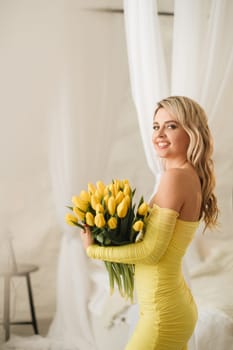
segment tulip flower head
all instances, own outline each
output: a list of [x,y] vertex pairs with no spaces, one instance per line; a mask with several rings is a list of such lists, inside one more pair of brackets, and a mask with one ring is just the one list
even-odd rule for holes
[[117,194],[115,199],[116,201],[117,206],[122,200],[123,200],[124,196],[123,192],[120,190]]
[[84,201],[86,202],[90,202],[90,194],[86,191],[82,190],[80,193],[79,197]]
[[108,227],[111,229],[115,229],[117,226],[117,219],[115,217],[111,217],[108,221],[107,224],[108,222]]
[[115,214],[116,204],[115,198],[112,196],[111,196],[108,201],[107,206],[109,214],[112,216]]
[[105,226],[106,222],[104,217],[102,213],[100,213],[96,215],[94,219],[94,221],[95,225],[99,228],[103,228]]
[[90,195],[94,194],[96,190],[95,186],[91,183],[88,183],[88,192]]
[[144,216],[148,213],[148,208],[149,208],[147,203],[143,202],[139,207],[137,212],[138,212],[139,215]]
[[119,217],[120,218],[124,218],[126,216],[128,209],[128,202],[126,198],[125,197],[119,205],[118,204],[117,210],[117,214]]
[[133,229],[137,232],[141,231],[143,228],[144,224],[142,220],[139,220],[135,222],[133,226]]
[[69,213],[67,213],[65,217],[65,220],[67,224],[71,226],[75,226],[75,224],[78,220],[76,219],[78,218],[73,215]]
[[73,210],[73,211],[77,216],[80,221],[83,221],[85,217],[85,212],[81,211],[78,207],[74,207]]
[[124,187],[123,191],[124,195],[130,195],[131,193],[131,189],[129,185],[129,184],[126,183],[124,186]]
[[97,204],[101,203],[100,202],[99,198],[94,194],[92,195],[91,196],[91,206],[95,211],[96,209]]
[[104,195],[105,186],[103,182],[101,181],[97,181],[96,183],[96,187],[100,195],[103,197]]
[[104,213],[104,206],[103,208],[102,204],[98,203],[96,205],[96,210],[95,208],[96,212],[97,213]]
[[87,212],[86,215],[86,223],[87,225],[92,227],[93,225],[94,227],[94,217],[92,213],[91,212]]

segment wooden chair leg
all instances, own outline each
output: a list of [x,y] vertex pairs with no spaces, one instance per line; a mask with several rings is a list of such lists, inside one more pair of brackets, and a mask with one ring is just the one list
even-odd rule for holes
[[28,274],[26,274],[27,285],[29,298],[30,306],[32,321],[33,326],[35,334],[39,334],[38,329],[36,318],[34,305],[33,298],[32,290],[31,286],[30,275]]
[[4,278],[4,307],[3,318],[3,322],[5,330],[5,340],[8,341],[10,337],[10,277],[6,275]]

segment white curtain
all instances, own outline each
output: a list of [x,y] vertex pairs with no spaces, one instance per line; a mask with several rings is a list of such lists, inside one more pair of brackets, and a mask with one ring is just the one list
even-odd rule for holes
[[[195,99],[206,109],[215,141],[215,154],[219,202],[223,213],[221,217],[221,235],[231,240],[232,228],[232,159],[226,159],[225,152],[226,147],[232,153],[233,149],[231,139],[232,120],[230,116],[233,106],[233,102],[231,86],[233,82],[233,64],[232,60],[233,38],[233,25],[231,18],[233,11],[233,3],[229,0],[222,1],[174,0],[174,20],[171,68],[171,82],[169,87],[164,61],[163,50],[159,29],[159,20],[157,15],[156,0],[124,0],[125,22],[130,73],[133,99],[135,104],[145,150],[147,154],[148,164],[155,174],[159,173],[158,162],[152,161],[151,130],[150,126],[153,114],[153,110],[158,100],[165,95],[185,95]],[[195,264],[200,262],[198,237],[192,247],[186,260],[186,264],[189,270],[193,269]],[[202,333],[199,326],[196,342],[196,346],[206,343],[198,337]],[[210,333],[206,332],[208,349],[211,349]],[[222,338],[221,349],[228,347]],[[194,337],[190,345],[191,349],[195,349]],[[224,122],[221,118],[221,114],[228,115]],[[228,173],[225,177],[223,172],[227,169]],[[215,233],[212,237],[219,236]],[[204,239],[201,244],[205,245]],[[133,316],[136,318],[136,311]]]
[[[87,17],[83,11],[77,19],[77,30],[73,32],[73,27],[67,22],[63,32],[70,35],[77,35],[76,41],[72,38],[70,47],[66,47],[66,53],[61,71],[59,87],[52,106],[50,118],[52,119],[50,134],[51,151],[49,155],[54,197],[62,229],[62,237],[58,265],[57,298],[57,311],[49,331],[48,337],[51,341],[60,340],[60,344],[73,350],[96,350],[98,346],[95,336],[92,321],[93,313],[100,314],[103,305],[109,294],[108,279],[103,263],[88,259],[83,249],[77,228],[69,228],[64,221],[65,213],[69,211],[64,207],[70,205],[72,196],[87,188],[88,181],[94,183],[99,180],[109,183],[113,177],[108,178],[109,174],[106,170],[109,162],[110,144],[114,142],[114,132],[119,111],[119,100],[122,76],[118,72],[113,65],[120,43],[119,39],[114,38],[114,30],[116,23],[111,16],[93,14],[91,30],[83,35],[83,28],[88,28],[88,24],[91,19],[91,13]],[[94,31],[102,34],[98,39],[98,43],[94,43],[92,38]],[[87,73],[92,79],[86,80]]]
[[[58,95],[56,101],[60,101],[54,108],[50,117],[51,121],[51,127],[50,167],[53,187],[54,201],[63,233],[58,263],[57,282],[57,310],[52,324],[49,331],[48,337],[52,339],[59,340],[67,346],[71,346],[75,349],[84,348],[94,349],[94,341],[91,329],[91,324],[88,315],[88,297],[90,293],[90,275],[87,268],[87,259],[82,248],[78,233],[66,226],[64,221],[65,213],[69,211],[65,207],[69,205],[72,196],[77,190],[79,186],[78,168],[85,168],[80,153],[76,151],[79,140],[80,129],[79,120],[77,122],[71,106],[73,106],[71,85],[67,80],[61,78],[60,84],[61,88],[60,95]],[[69,77],[69,72],[66,71],[66,77]],[[78,162],[73,161],[77,158]]]
[[233,3],[229,0],[220,1],[216,0],[208,1],[189,1],[175,0],[175,9],[172,60],[172,75],[171,94],[185,94],[197,100],[205,109],[207,113],[211,130],[214,137],[214,147],[215,145],[214,158],[216,167],[217,183],[217,191],[218,199],[221,211],[220,221],[221,227],[221,238],[219,236],[218,232],[212,234],[212,237],[216,237],[218,240],[223,238],[230,239],[232,235],[232,207],[230,204],[232,200],[232,158],[226,155],[232,154],[233,147],[231,130],[232,124],[231,114],[233,103],[232,83],[233,79],[233,25],[231,19],[233,11]]
[[161,171],[161,167],[159,161],[155,156],[151,141],[151,134],[153,118],[153,112],[156,105],[156,101],[168,95],[168,83],[160,31],[159,23],[157,19],[157,10],[156,1],[124,1],[125,24],[128,52],[129,67],[133,100],[136,106],[139,124],[146,157],[150,168],[155,177],[155,183],[157,183]]

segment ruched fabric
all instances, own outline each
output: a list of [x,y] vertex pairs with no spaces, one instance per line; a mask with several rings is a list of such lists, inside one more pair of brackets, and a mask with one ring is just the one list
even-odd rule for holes
[[140,242],[119,247],[100,247],[96,245],[92,245],[87,248],[87,253],[89,257],[101,260],[135,264],[135,285],[139,307],[139,319],[134,332],[125,350],[187,350],[187,343],[194,330],[197,319],[197,309],[191,293],[183,278],[182,269],[182,259],[190,243],[197,228],[199,222],[191,222],[180,220],[176,211],[154,205],[147,220],[144,239]]

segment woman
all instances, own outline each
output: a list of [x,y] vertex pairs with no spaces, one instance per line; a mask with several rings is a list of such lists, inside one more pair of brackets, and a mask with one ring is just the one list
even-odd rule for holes
[[125,350],[185,350],[189,339],[193,333],[197,319],[197,308],[189,289],[184,280],[182,273],[182,259],[192,239],[201,219],[203,219],[206,228],[214,228],[217,222],[218,211],[216,198],[213,192],[215,184],[212,158],[212,140],[204,110],[194,101],[186,97],[173,96],[160,101],[154,115],[152,141],[156,152],[163,162],[164,170],[157,192],[150,202],[151,210],[146,225],[144,240],[138,243],[117,247],[101,247],[94,245],[88,228],[81,233],[88,256],[96,259],[135,264],[135,283],[140,312],[139,320],[132,337]]

